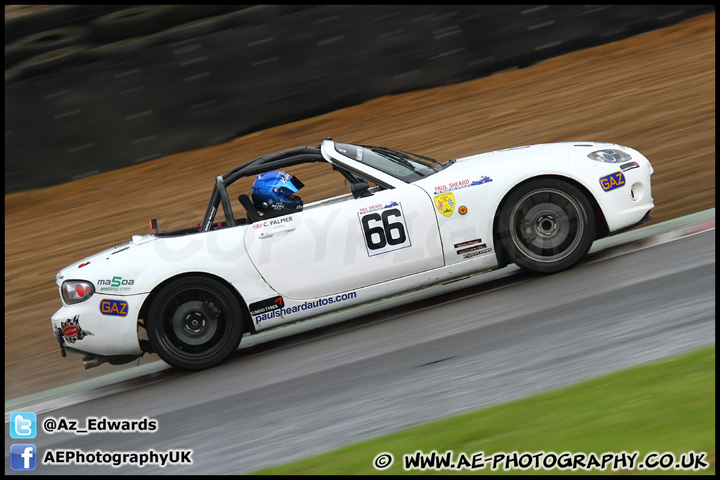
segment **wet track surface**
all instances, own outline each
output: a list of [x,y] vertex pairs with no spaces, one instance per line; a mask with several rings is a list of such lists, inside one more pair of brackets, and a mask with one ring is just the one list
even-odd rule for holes
[[[119,392],[38,414],[39,424],[47,417],[78,419],[82,425],[88,416],[128,419],[156,418],[159,429],[153,433],[39,434],[34,441],[41,456],[48,449],[73,448],[87,452],[192,449],[193,465],[164,467],[56,466],[37,465],[36,474],[238,474],[295,460],[435,419],[508,401],[715,343],[715,229],[615,257],[602,252],[574,269],[548,277],[527,276],[519,273],[463,290],[463,296],[438,305],[438,298],[409,306],[415,311],[394,310],[242,349],[230,363],[208,371],[190,374],[169,369],[127,382]],[[6,473],[11,473],[6,455]],[[10,441],[6,426],[6,448]]]

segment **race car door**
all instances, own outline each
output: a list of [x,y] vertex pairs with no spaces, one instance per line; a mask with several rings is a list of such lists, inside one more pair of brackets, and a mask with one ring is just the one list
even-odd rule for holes
[[304,211],[255,223],[247,228],[245,245],[250,258],[267,283],[280,294],[289,298],[302,299],[316,298],[349,291],[443,266],[444,261],[433,204],[427,193],[413,185],[409,184],[398,188],[380,191],[368,197],[354,199],[349,195],[339,201],[308,205]]

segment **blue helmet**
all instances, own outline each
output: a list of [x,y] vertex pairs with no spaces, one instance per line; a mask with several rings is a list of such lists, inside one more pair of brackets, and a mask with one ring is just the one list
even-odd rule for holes
[[258,210],[262,212],[270,212],[284,214],[302,211],[303,207],[303,202],[300,196],[293,195],[305,185],[296,177],[292,176],[282,171],[270,171],[257,176],[252,186],[252,199],[253,203]]

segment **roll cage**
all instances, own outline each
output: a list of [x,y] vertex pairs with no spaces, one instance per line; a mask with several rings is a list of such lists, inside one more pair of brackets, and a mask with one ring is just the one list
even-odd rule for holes
[[[336,171],[340,172],[350,184],[353,196],[357,197],[367,195],[367,183],[355,175],[361,172],[353,172],[351,167],[330,162],[324,158],[321,152],[321,147],[314,147],[304,146],[262,156],[234,168],[222,176],[218,175],[202,222],[198,231],[203,232],[209,231],[218,225],[232,227],[240,224],[234,216],[227,188],[239,179],[256,175],[269,171],[276,170],[307,163],[330,163]],[[238,198],[247,211],[247,222],[260,221],[251,201],[244,194]],[[214,220],[221,204],[225,214],[226,224],[214,224]],[[372,180],[383,188],[391,188],[393,187],[373,178]]]
[[305,146],[262,156],[244,164],[234,168],[222,176],[217,176],[204,217],[199,229],[202,232],[212,230],[214,219],[221,204],[225,214],[227,226],[232,227],[238,224],[233,214],[231,203],[226,189],[240,178],[259,174],[267,171],[285,168],[290,166],[321,161],[325,162],[319,148]]
[[[268,171],[277,170],[302,164],[319,162],[332,164],[333,169],[341,173],[349,183],[351,192],[355,198],[371,195],[365,177],[383,189],[393,188],[393,186],[356,169],[350,164],[327,161],[321,152],[321,145],[317,147],[304,146],[261,156],[234,168],[223,175],[216,176],[214,186],[202,221],[197,227],[161,232],[155,231],[156,236],[170,236],[206,232],[219,227],[230,227],[255,222],[261,219],[247,195],[240,195],[238,199],[248,213],[246,218],[235,218],[227,188],[240,179],[260,174]],[[215,222],[216,215],[222,206],[225,216],[226,222]],[[409,155],[436,162],[436,160],[414,154]],[[385,147],[373,147],[362,145],[362,147],[382,149]],[[408,152],[399,152],[404,154]]]

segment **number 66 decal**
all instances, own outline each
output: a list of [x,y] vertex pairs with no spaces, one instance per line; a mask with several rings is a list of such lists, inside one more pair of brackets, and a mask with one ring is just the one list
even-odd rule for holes
[[371,213],[359,214],[365,242],[369,256],[373,256],[386,253],[411,246],[403,213],[399,204],[394,204],[393,207],[375,211]]

